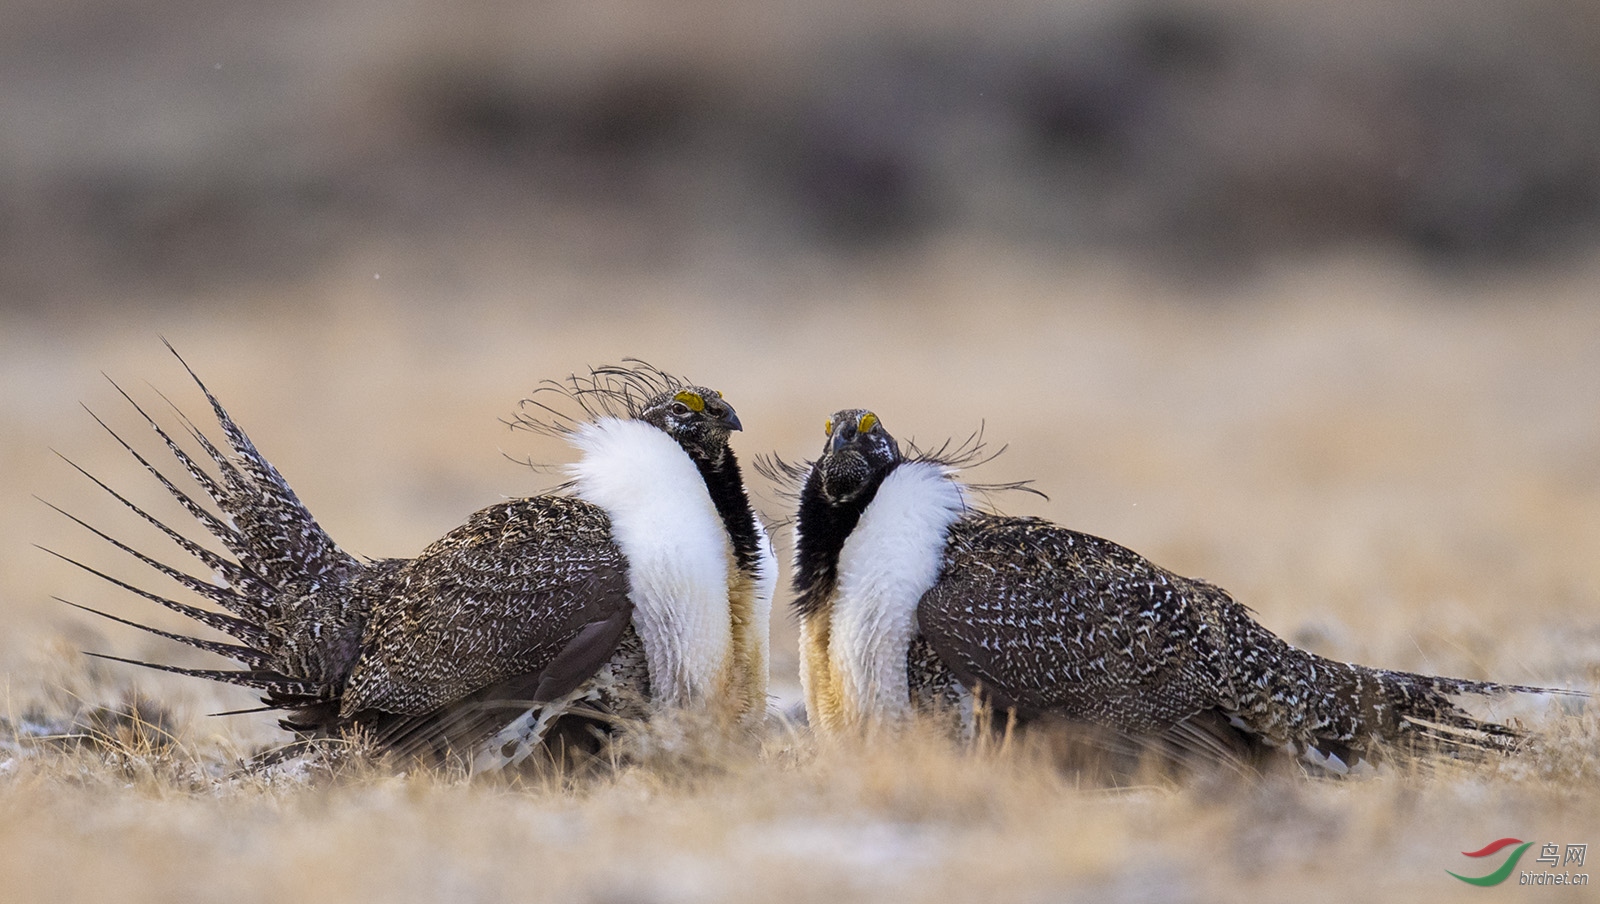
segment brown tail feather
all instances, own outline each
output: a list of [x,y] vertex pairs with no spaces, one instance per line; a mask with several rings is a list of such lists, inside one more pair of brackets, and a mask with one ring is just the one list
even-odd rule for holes
[[45,504],[51,508],[122,551],[202,597],[240,616],[260,618],[268,614],[259,603],[232,592],[226,588],[200,579],[167,565],[144,554],[73,515],[45,501]]
[[1239,709],[1228,715],[1269,744],[1289,747],[1314,764],[1340,772],[1379,755],[1381,749],[1469,757],[1515,750],[1525,736],[1519,727],[1475,716],[1450,699],[1456,697],[1496,698],[1519,694],[1582,694],[1533,686],[1476,681],[1372,668],[1328,659],[1294,647],[1248,617],[1241,608],[1224,612],[1233,619],[1228,631],[1237,645]]
[[38,548],[110,583],[207,626],[227,634],[257,649],[266,649],[271,642],[271,634],[263,627],[249,621],[171,600],[122,581],[88,565],[44,547]]
[[218,463],[233,492],[217,502],[235,520],[246,541],[256,548],[239,554],[242,562],[281,588],[287,583],[331,577],[336,580],[361,566],[356,560],[338,547],[307,510],[275,467],[263,455],[169,342],[168,346],[207,399],[236,459],[243,467],[242,475],[210,442],[205,442],[207,450]]
[[1576,693],[1523,685],[1502,684],[1386,670],[1366,669],[1367,674],[1377,679],[1389,696],[1393,719],[1382,727],[1389,730],[1379,734],[1380,739],[1391,744],[1419,746],[1428,751],[1460,756],[1484,752],[1509,752],[1519,746],[1526,733],[1517,727],[1476,717],[1451,700],[1452,696],[1496,698],[1519,694]]
[[[100,658],[261,690],[268,708],[293,711],[292,724],[301,731],[318,732],[338,720],[338,696],[350,664],[328,650],[356,650],[365,617],[348,611],[344,587],[367,567],[338,548],[181,356],[167,344],[204,395],[228,441],[225,452],[174,406],[177,417],[205,454],[192,456],[146,409],[112,380],[112,386],[148,425],[202,494],[183,489],[91,410],[89,414],[228,554],[215,552],[156,517],[77,464],[66,462],[212,572],[212,581],[169,565],[56,506],[51,507],[115,548],[226,612],[184,603],[141,588],[53,550],[44,550],[111,584],[233,638],[237,643],[210,640],[159,629],[70,602],[79,608],[140,630],[231,659],[245,667],[239,670],[186,668],[98,654]],[[292,619],[284,614],[304,609]]]
[[[234,555],[239,555],[243,540],[239,533],[196,502],[176,485],[94,412],[84,406],[92,418],[148,472],[167,490],[178,503],[210,533],[219,539]],[[198,468],[157,426],[158,431],[174,454],[187,469],[192,479],[219,505],[222,492],[203,470]]]
[[319,687],[272,670],[233,670],[189,668],[149,662],[104,654],[88,652],[91,657],[134,665],[146,668],[261,690],[272,694],[296,697],[317,695]]
[[57,601],[97,616],[199,649],[233,659],[254,669],[266,668],[270,662],[270,657],[261,651],[245,646],[201,639],[156,628],[57,597],[53,597]]
[[[178,546],[219,575],[231,585],[243,587],[259,579],[245,571],[243,567],[204,547],[143,510],[89,472],[64,456],[59,456],[65,462],[102,489],[136,515],[162,532]],[[74,520],[79,520],[65,512],[61,512]],[[57,511],[62,511],[52,505]]]

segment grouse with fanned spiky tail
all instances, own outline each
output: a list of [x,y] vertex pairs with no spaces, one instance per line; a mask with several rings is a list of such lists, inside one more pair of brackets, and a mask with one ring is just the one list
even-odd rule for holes
[[1390,671],[1333,661],[1292,647],[1254,620],[1246,609],[1215,585],[1175,574],[1114,543],[1034,518],[1006,517],[975,510],[949,456],[903,453],[874,413],[852,408],[829,418],[823,455],[809,466],[778,466],[800,484],[794,583],[801,634],[802,681],[809,720],[824,735],[855,731],[901,718],[920,706],[971,706],[973,694],[1022,722],[1044,718],[1091,726],[1207,761],[1239,762],[1278,747],[1324,769],[1344,773],[1386,745],[1445,752],[1510,749],[1520,737],[1517,729],[1466,713],[1452,697],[1489,697],[1544,689]]
[[163,523],[90,474],[92,480],[213,572],[210,579],[196,577],[73,519],[224,611],[191,605],[139,588],[68,558],[104,579],[232,637],[232,643],[189,637],[106,616],[232,659],[244,666],[236,671],[139,664],[262,690],[266,707],[287,713],[281,724],[304,738],[340,737],[359,730],[388,752],[456,760],[481,772],[518,763],[556,737],[579,744],[612,724],[666,707],[706,710],[747,725],[766,713],[767,625],[777,571],[764,528],[750,506],[729,437],[741,423],[723,396],[636,361],[541,385],[515,424],[563,437],[582,454],[557,494],[508,501],[480,511],[412,559],[361,560],[339,548],[196,376],[228,443],[225,452],[178,412],[202,456],[195,457],[125,392],[125,396],[217,511],[196,500],[113,431],[114,436],[231,555],[218,554]]

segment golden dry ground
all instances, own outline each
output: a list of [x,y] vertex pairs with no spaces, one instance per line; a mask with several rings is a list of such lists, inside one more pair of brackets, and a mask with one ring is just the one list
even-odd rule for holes
[[[197,397],[157,336],[177,345],[344,548],[369,556],[410,555],[479,507],[553,483],[504,457],[564,460],[560,445],[500,425],[537,380],[634,354],[723,390],[747,425],[735,447],[803,458],[820,446],[822,418],[839,407],[871,406],[897,435],[927,441],[984,429],[1009,451],[974,476],[999,481],[1033,477],[1049,501],[1017,494],[997,503],[1119,540],[1169,567],[1225,585],[1272,629],[1323,654],[1394,668],[1592,688],[1600,671],[1600,263],[1521,277],[1444,279],[1387,260],[1345,259],[1278,267],[1240,285],[1194,286],[1112,265],[1053,265],[952,242],[890,267],[761,274],[707,269],[649,280],[555,269],[420,283],[352,261],[342,279],[201,303],[0,316],[0,651],[8,719],[121,700],[134,689],[171,707],[178,744],[141,757],[41,747],[0,750],[0,880],[4,899],[235,900],[1119,900],[1582,899],[1557,889],[1468,888],[1444,872],[1487,872],[1459,854],[1497,838],[1600,844],[1600,728],[1594,715],[1542,715],[1556,737],[1513,764],[1383,774],[1370,780],[1160,783],[1121,792],[1088,787],[1024,754],[959,751],[921,737],[856,751],[816,751],[802,732],[684,762],[649,758],[597,780],[462,783],[449,777],[360,773],[317,787],[213,779],[221,763],[277,736],[263,716],[204,717],[252,699],[176,678],[84,663],[77,648],[200,664],[206,659],[58,605],[52,595],[146,618],[149,608],[31,548],[40,542],[136,577],[140,573],[31,497],[33,493],[128,535],[157,541],[50,453],[53,448],[154,506],[160,493],[76,405],[81,399],[148,448],[148,438],[99,371],[149,400],[148,381],[198,416]],[[794,698],[793,628],[775,624],[775,689]],[[758,503],[773,521],[787,514],[771,488],[758,487]]]

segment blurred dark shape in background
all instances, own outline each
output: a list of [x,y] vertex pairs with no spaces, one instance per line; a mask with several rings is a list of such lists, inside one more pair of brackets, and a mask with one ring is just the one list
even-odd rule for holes
[[494,254],[608,267],[667,268],[708,252],[777,266],[794,257],[869,260],[954,233],[1048,255],[1125,254],[1165,266],[1228,274],[1277,256],[1353,247],[1399,250],[1448,268],[1537,264],[1591,247],[1600,217],[1600,6],[1588,0],[1456,0],[1440,3],[1244,0],[1053,3],[809,2],[776,9],[728,2],[539,4],[481,1],[430,5],[278,0],[222,5],[186,0],[133,5],[102,0],[8,0],[0,15],[0,305],[17,311],[106,295],[212,294],[235,284],[302,279],[353,258],[471,260]]

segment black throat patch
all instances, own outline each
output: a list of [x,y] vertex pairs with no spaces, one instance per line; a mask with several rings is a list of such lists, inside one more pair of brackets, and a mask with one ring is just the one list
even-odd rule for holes
[[847,501],[835,504],[827,501],[820,469],[813,466],[801,493],[796,523],[798,538],[793,588],[797,594],[792,609],[803,618],[819,611],[836,586],[838,562],[843,545],[856,526],[866,507],[871,503],[887,473],[871,476],[861,491]]
[[756,517],[743,484],[741,470],[731,447],[725,447],[715,462],[698,456],[692,456],[731,541],[739,571],[754,575],[761,553],[761,542],[757,527]]

